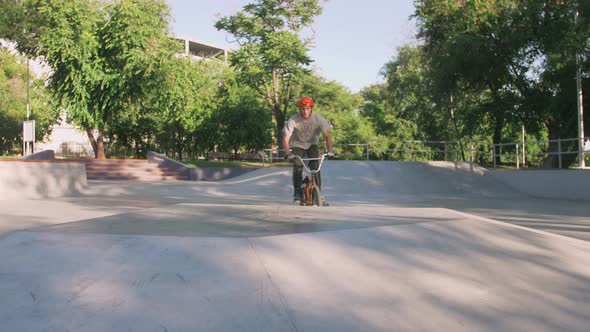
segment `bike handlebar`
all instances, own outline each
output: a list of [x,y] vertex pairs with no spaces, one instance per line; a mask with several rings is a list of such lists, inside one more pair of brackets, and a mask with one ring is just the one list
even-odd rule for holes
[[[310,173],[316,173],[320,171],[322,164],[325,159],[325,158],[330,154],[326,153],[317,158],[302,158],[295,154],[293,159],[297,159],[296,158],[300,160],[305,170]],[[317,169],[312,171],[306,163],[306,161],[312,161],[314,160],[318,160],[320,161]]]

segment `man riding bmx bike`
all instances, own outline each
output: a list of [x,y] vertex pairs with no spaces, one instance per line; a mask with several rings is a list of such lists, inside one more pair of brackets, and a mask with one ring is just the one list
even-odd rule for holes
[[[331,136],[329,132],[329,122],[319,114],[313,112],[314,102],[311,97],[303,97],[298,102],[299,113],[292,116],[287,122],[284,128],[283,142],[285,151],[289,154],[285,157],[293,161],[293,187],[294,191],[293,200],[297,202],[301,202],[302,194],[301,190],[303,166],[301,160],[295,156],[302,158],[319,158],[320,154],[318,145],[320,134],[325,136],[328,151],[327,154],[333,156],[333,145]],[[318,165],[318,160],[312,160],[309,164],[310,169],[317,169]],[[321,189],[321,178],[318,171],[317,176],[318,187]]]

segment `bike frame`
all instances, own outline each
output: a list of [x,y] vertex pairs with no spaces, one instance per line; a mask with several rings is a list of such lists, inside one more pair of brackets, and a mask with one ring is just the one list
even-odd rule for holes
[[[299,156],[295,155],[294,159],[299,159],[303,166],[304,171],[309,174],[301,183],[306,185],[302,190],[303,196],[300,205],[305,205],[309,206],[313,205],[322,206],[323,204],[321,197],[320,189],[317,183],[317,175],[320,171],[327,154],[323,154],[318,158],[302,158]],[[317,169],[311,169],[306,163],[310,161],[319,161]]]

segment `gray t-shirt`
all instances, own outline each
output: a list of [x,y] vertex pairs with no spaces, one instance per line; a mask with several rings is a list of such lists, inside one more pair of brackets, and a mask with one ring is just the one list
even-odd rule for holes
[[306,122],[299,112],[288,120],[284,128],[284,132],[286,135],[290,135],[290,146],[307,149],[312,145],[318,145],[320,134],[326,132],[329,128],[329,122],[320,115],[316,113],[312,113],[311,118]]

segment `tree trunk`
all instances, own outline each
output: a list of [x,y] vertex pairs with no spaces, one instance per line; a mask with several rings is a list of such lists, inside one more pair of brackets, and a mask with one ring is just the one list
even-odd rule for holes
[[450,111],[451,121],[452,121],[455,132],[456,138],[459,143],[461,153],[462,161],[464,162],[466,161],[464,149],[460,134],[459,133],[457,122],[454,112],[455,106],[452,92],[451,91],[450,100]]
[[91,129],[86,129],[87,136],[91,144],[95,156],[96,158],[97,145],[96,140],[93,134],[93,130]]
[[183,157],[184,137],[184,131],[182,127],[177,122],[175,129],[175,148],[178,160],[182,161]]
[[276,133],[277,145],[279,148],[280,153],[279,154],[281,157],[287,154],[289,152],[281,151],[284,149],[283,140],[283,130],[285,123],[285,115],[281,110],[281,109],[280,105],[275,104],[273,107],[273,113],[275,117],[276,121]]
[[[540,162],[539,167],[542,168],[559,168],[559,157],[555,154],[549,154],[552,153],[558,153],[558,147],[557,143],[548,143],[548,147],[547,150],[548,154],[546,158]],[[548,140],[555,140],[560,138],[560,127],[558,123],[553,117],[549,116],[544,119],[544,122],[548,131]]]
[[96,159],[106,159],[105,152],[104,141],[103,136],[101,132],[99,132],[99,134],[97,138],[97,144]]
[[176,154],[179,156],[177,157],[179,161],[182,161],[182,153],[183,155],[182,143],[180,139],[179,137],[176,142]]
[[112,150],[115,140],[112,136],[113,136],[112,134],[110,138],[109,136],[109,140],[105,147],[105,154],[106,158],[111,158],[112,154]]
[[93,129],[86,129],[86,132],[94,151],[96,160],[97,159],[106,159],[105,154],[104,148],[103,131],[101,128],[99,128],[97,137],[95,138],[93,133]]
[[495,119],[494,128],[493,139],[494,149],[495,162],[498,166],[501,161],[500,151],[500,146],[495,145],[501,143],[502,133],[504,122],[505,117],[504,104],[498,94],[497,90],[494,83],[488,83],[488,86],[491,92],[492,98],[494,102],[495,106],[494,115]]
[[[495,121],[493,139],[493,143],[496,144],[500,144],[501,142],[502,134],[502,130],[504,122],[504,111],[501,109],[497,109],[495,112]],[[501,161],[500,154],[500,146],[494,145],[494,152],[496,160],[496,163],[499,165]]]

